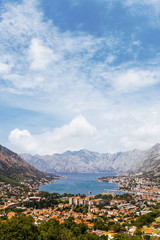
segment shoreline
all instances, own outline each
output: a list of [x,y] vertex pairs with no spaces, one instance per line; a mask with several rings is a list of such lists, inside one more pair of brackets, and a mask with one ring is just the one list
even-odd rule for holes
[[51,184],[52,183],[56,183],[56,180],[63,178],[69,178],[66,176],[61,176],[59,175],[58,177],[58,175],[51,180],[47,182],[41,183],[39,184],[38,188],[39,190],[39,187],[45,186]]
[[114,183],[118,185],[118,186],[117,190],[115,190],[105,189],[107,190],[121,192],[125,192],[129,193],[130,192],[121,189],[121,187],[123,187],[123,185],[121,185],[121,184],[117,182],[109,181],[109,179],[113,179],[112,178],[117,176],[112,176],[108,177],[108,175],[105,179],[105,177],[101,178],[98,178],[94,179],[101,183],[103,182],[106,183]]
[[[59,173],[64,175],[63,176],[61,175],[58,179],[61,179],[61,181],[55,181],[56,179],[52,179],[55,180],[44,185],[39,186],[39,191],[44,191],[49,192],[51,193],[56,192],[60,194],[66,193],[69,194],[69,193],[74,194],[85,194],[87,195],[89,191],[92,191],[94,195],[101,193],[105,191],[107,192],[111,192],[115,193],[120,194],[119,188],[120,186],[119,184],[111,183],[106,184],[106,186],[103,184],[98,184],[98,183],[97,179],[102,176],[101,174],[97,173],[89,174],[85,174],[85,178],[83,173],[81,174],[72,174],[66,173],[67,176],[65,176],[65,173]],[[55,185],[50,185],[50,183],[55,183]],[[74,186],[74,187],[71,186],[75,185]],[[104,177],[104,172],[103,175]],[[69,180],[64,180],[67,179]],[[98,181],[101,182],[103,181]]]

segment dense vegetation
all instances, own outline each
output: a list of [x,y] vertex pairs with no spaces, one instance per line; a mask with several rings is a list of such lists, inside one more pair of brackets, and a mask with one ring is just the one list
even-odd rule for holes
[[138,228],[140,228],[145,225],[149,226],[154,220],[154,219],[160,215],[160,212],[158,211],[154,211],[152,212],[151,212],[145,215],[140,216],[136,221],[135,224]]
[[13,217],[12,219],[0,222],[0,240],[77,240],[75,239],[82,240],[96,240],[101,239],[105,240],[109,239],[105,236],[103,236],[99,237],[94,234],[90,234],[88,231],[88,227],[84,224],[82,223],[78,225],[74,223],[72,218],[71,217],[67,219],[64,223],[65,224],[59,224],[58,220],[53,219],[48,221],[49,222],[44,222],[37,226],[35,225],[32,217],[28,217],[21,215],[17,217]]
[[[118,234],[113,238],[116,240],[151,240],[153,239],[149,236],[142,236],[144,237],[140,236],[132,236],[125,233],[120,233],[122,234]],[[156,239],[154,238],[153,238],[154,240]]]
[[[32,217],[27,217],[23,215],[19,215],[9,220],[1,220],[0,225],[0,240],[96,240],[100,239],[102,240],[106,240],[109,238],[103,235],[100,237],[94,234],[90,234],[87,226],[83,223],[77,225],[74,221],[72,217],[69,217],[63,224],[59,224],[59,221],[52,219],[46,222],[42,222],[40,225],[35,225]],[[95,230],[96,229],[108,230],[108,228],[114,232],[118,232],[117,233],[114,238],[116,240],[149,240],[153,239],[149,236],[144,236],[140,230],[141,227],[152,222],[155,218],[155,217],[159,216],[159,211],[156,211],[139,217],[135,223],[138,227],[136,231],[134,236],[131,236],[126,233],[124,233],[125,229],[121,228],[123,227],[118,224],[114,224],[113,226],[108,226],[101,221],[94,221]]]

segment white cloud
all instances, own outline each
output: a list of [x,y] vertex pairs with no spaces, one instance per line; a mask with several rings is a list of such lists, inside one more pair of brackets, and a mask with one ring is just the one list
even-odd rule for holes
[[160,82],[160,73],[157,71],[142,70],[136,69],[128,69],[128,70],[121,72],[117,72],[113,77],[115,80],[113,84],[115,89],[117,89],[123,92],[133,91],[141,89],[145,87],[152,86]]
[[140,0],[142,1],[136,0],[124,0],[124,4],[131,6],[132,5],[138,5],[136,4],[141,5],[150,5],[155,7],[160,6],[160,4],[159,0]]
[[[70,104],[73,110],[73,104],[77,104],[76,109],[80,102],[82,108],[88,98],[96,99],[100,102],[104,101],[104,97],[101,93],[97,94],[97,88],[104,88],[111,84],[111,87],[126,91],[150,85],[154,84],[157,80],[156,74],[148,71],[130,69],[125,72],[118,72],[116,76],[116,69],[110,69],[108,64],[113,63],[117,56],[106,52],[106,61],[99,63],[93,60],[93,56],[104,48],[111,50],[113,46],[118,47],[121,43],[120,39],[114,36],[107,36],[107,38],[96,38],[88,34],[77,33],[73,35],[70,31],[62,33],[50,22],[44,22],[42,13],[36,8],[37,1],[30,0],[29,2],[25,1],[21,4],[12,4],[6,5],[7,11],[2,13],[2,20],[0,23],[0,30],[2,34],[2,39],[0,48],[1,52],[0,57],[4,56],[7,53],[12,62],[12,71],[8,73],[5,64],[5,71],[2,77],[5,81],[7,89],[9,84],[10,89],[12,88],[18,92],[24,94],[24,90],[36,95],[39,90],[46,100],[47,98],[47,103],[58,101],[65,99],[68,103],[67,108]],[[80,100],[75,102],[75,95]],[[112,79],[109,79],[110,75]]]
[[145,125],[136,129],[133,131],[127,136],[121,139],[121,143],[124,149],[131,149],[135,148],[140,149],[147,149],[156,144],[156,143],[160,143],[160,124],[156,124],[158,125]]
[[[139,10],[138,6],[147,6],[155,8],[155,9],[160,6],[160,1],[158,0],[140,0],[142,1],[136,0],[121,0],[120,3],[124,4],[124,6],[135,7],[137,7],[137,11]],[[104,1],[111,4],[111,8],[116,2],[118,2],[120,1],[118,0],[106,0]],[[159,11],[159,9],[156,10]]]
[[[11,62],[12,66],[12,71],[10,72],[5,71],[2,77],[5,81],[6,86],[8,89],[8,85],[20,93],[24,93],[24,89],[35,91],[39,89],[50,92],[55,90],[51,96],[57,95],[57,90],[63,91],[66,87],[74,86],[77,88],[83,82],[85,83],[88,79],[88,74],[90,74],[91,69],[88,62],[103,45],[110,45],[110,39],[104,41],[104,39],[97,39],[89,35],[80,33],[74,34],[70,33],[69,31],[64,33],[59,32],[51,22],[44,22],[42,13],[35,7],[35,0],[31,6],[32,0],[28,1],[30,2],[25,1],[21,4],[6,4],[6,11],[3,12],[1,16],[2,19],[0,23],[1,40],[0,47],[0,59],[7,54],[7,55]],[[3,68],[8,66],[4,65]]]
[[17,147],[17,149],[18,151],[22,149],[25,149],[26,152],[30,152],[34,151],[38,147],[36,142],[29,132],[28,130],[23,130],[16,129],[12,130],[9,136],[9,140],[12,145]]
[[[109,125],[101,128],[102,129],[98,129],[90,123],[81,115],[76,117],[68,124],[64,125],[60,128],[56,128],[52,131],[48,131],[41,134],[35,135],[31,134],[28,130],[24,130],[16,129],[12,130],[9,136],[9,141],[12,147],[19,153],[25,152],[27,153],[44,155],[47,154],[60,153],[64,152],[68,150],[73,150],[88,149],[92,151],[102,152],[107,153],[105,152],[115,153],[113,152],[132,150],[135,148],[138,149],[147,149],[151,147],[156,143],[160,142],[160,125],[157,120],[159,118],[159,114],[155,112],[150,112],[150,109],[148,113],[149,116],[142,114],[143,121],[139,121],[139,113],[133,112],[125,116],[124,117],[123,113],[119,114],[112,113],[112,115],[110,111],[109,122],[106,115],[106,120]],[[137,116],[138,124],[135,124]],[[138,115],[133,117],[136,113]],[[139,125],[143,122],[142,126]]]
[[135,15],[138,14],[144,16],[148,23],[152,25],[154,27],[159,27],[160,8],[160,1],[158,0],[140,0],[142,1],[136,0],[124,0],[123,3],[125,7],[129,7],[131,11],[131,13]]
[[[52,22],[44,22],[42,13],[36,7],[36,1],[24,1],[21,4],[6,4],[6,10],[1,14],[2,20],[0,23],[1,40],[0,45],[0,59],[7,55],[12,67],[10,72],[5,71],[1,77],[4,84],[2,90],[12,93],[20,94],[26,97],[27,101],[23,99],[18,101],[14,94],[7,100],[11,104],[15,103],[15,107],[26,108],[33,110],[45,112],[47,111],[56,113],[60,111],[67,115],[70,114],[70,118],[89,109],[97,108],[99,104],[104,105],[104,96],[96,88],[99,84],[99,74],[102,76],[107,63],[104,63],[100,71],[96,61],[93,60],[93,56],[104,48],[111,48],[119,43],[112,36],[108,36],[107,39],[100,38],[96,38],[88,34],[81,33],[61,32],[54,26]],[[110,63],[113,62],[115,57],[106,53],[106,62]],[[33,96],[31,105],[26,96]],[[15,102],[12,98],[16,98]]]
[[16,129],[12,130],[9,136],[9,140],[12,145],[16,148],[18,152],[25,152],[35,154],[51,154],[68,150],[78,150],[82,148],[88,148],[92,139],[97,133],[97,132],[96,128],[92,125],[82,116],[79,116],[75,118],[67,125],[65,125],[60,128],[55,129],[51,132],[47,132],[43,134],[39,135],[34,135],[32,136],[28,130],[22,130]]
[[10,69],[10,66],[8,64],[1,62],[0,63],[0,74],[4,74],[9,73]]
[[106,63],[110,63],[115,62],[113,61],[117,58],[113,55],[111,55],[107,57],[106,62]]
[[29,60],[31,61],[30,66],[32,70],[45,70],[47,68],[49,64],[53,63],[53,62],[61,60],[56,54],[54,56],[53,50],[48,47],[44,46],[38,39],[32,39],[31,44],[29,48]]

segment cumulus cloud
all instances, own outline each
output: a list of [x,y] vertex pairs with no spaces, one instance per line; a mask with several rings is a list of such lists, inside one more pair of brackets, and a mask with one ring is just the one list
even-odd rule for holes
[[[128,124],[127,126],[126,121],[118,125],[120,119],[113,119],[117,117],[116,115],[111,117],[111,121],[115,122],[118,124],[113,128],[111,123],[108,127],[99,130],[93,125],[87,121],[82,115],[76,117],[68,124],[64,125],[60,128],[56,128],[52,131],[48,131],[38,135],[32,135],[28,130],[22,129],[24,130],[16,129],[12,130],[9,136],[9,141],[11,145],[17,152],[22,153],[38,154],[42,155],[58,153],[62,153],[68,150],[75,151],[73,150],[88,149],[94,151],[106,153],[107,152],[114,153],[120,151],[124,151],[136,149],[147,149],[151,147],[156,143],[160,142],[160,124],[156,123],[155,124],[151,121],[148,121],[148,123],[143,125],[139,127],[134,128],[135,123],[135,119],[133,120],[131,115],[129,119],[127,115]],[[131,124],[131,120],[133,121],[133,125]]]
[[37,146],[38,147],[36,142],[34,138],[33,138],[28,130],[23,130],[16,129],[12,130],[9,136],[9,140],[12,145],[17,147],[19,149],[17,150],[24,149],[25,149],[26,152],[30,152],[35,151],[36,148],[37,150]]
[[54,129],[52,132],[46,132],[42,134],[38,135],[34,135],[32,136],[28,130],[24,130],[16,129],[12,130],[9,136],[9,140],[12,145],[16,148],[18,152],[25,152],[35,154],[47,154],[60,153],[67,150],[78,150],[82,148],[88,148],[90,143],[94,137],[97,133],[97,129],[92,125],[82,116],[77,116],[77,117],[73,119],[70,123],[59,128]]

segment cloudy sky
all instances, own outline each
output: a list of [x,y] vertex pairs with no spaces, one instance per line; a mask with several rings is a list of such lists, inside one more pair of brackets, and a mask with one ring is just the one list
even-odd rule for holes
[[160,0],[154,0],[43,0],[0,0],[0,143],[19,153],[25,152],[33,154],[46,154],[61,153],[67,150],[78,150],[84,148],[92,151],[103,152],[114,152],[135,149],[146,149],[160,141]]

